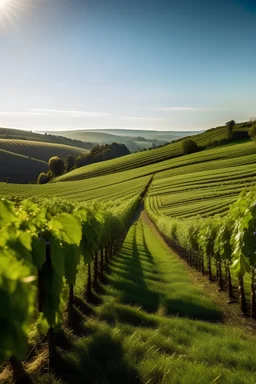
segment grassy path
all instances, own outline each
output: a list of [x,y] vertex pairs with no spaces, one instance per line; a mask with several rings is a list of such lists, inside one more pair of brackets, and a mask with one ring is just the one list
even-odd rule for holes
[[110,273],[98,297],[98,305],[89,309],[92,313],[84,315],[77,311],[79,326],[70,336],[72,344],[67,351],[61,350],[60,381],[50,375],[40,375],[39,383],[99,383],[124,384],[128,383],[159,384],[204,384],[211,383],[254,384],[256,380],[256,337],[245,335],[242,330],[222,324],[222,313],[200,287],[196,286],[181,260],[166,247],[142,214],[139,219],[130,229],[119,253],[111,261]]

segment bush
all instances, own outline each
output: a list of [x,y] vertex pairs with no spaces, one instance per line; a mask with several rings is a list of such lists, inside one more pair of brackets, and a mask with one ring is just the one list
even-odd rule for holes
[[48,162],[49,170],[52,171],[53,175],[55,176],[59,176],[63,174],[65,169],[65,164],[63,159],[61,159],[57,156],[54,156],[50,158]]
[[45,184],[49,182],[50,178],[49,178],[48,174],[42,172],[42,173],[39,174],[37,181],[38,184]]
[[256,140],[256,124],[254,125],[250,128],[250,129],[248,133],[249,135],[252,140]]
[[235,122],[234,120],[230,120],[232,121],[228,121],[226,124],[227,128],[227,133],[229,138],[232,134],[233,130],[233,127],[234,129],[236,123]]
[[198,150],[198,146],[196,142],[191,139],[186,139],[182,141],[181,144],[182,153],[185,155],[197,152]]

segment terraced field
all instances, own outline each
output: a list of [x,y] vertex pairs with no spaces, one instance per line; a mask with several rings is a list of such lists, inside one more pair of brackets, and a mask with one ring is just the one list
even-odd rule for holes
[[[184,218],[199,215],[203,217],[211,215],[224,213],[228,209],[229,205],[235,201],[239,193],[245,188],[252,186],[256,184],[256,169],[255,167],[256,155],[247,155],[243,160],[248,164],[238,164],[234,166],[230,166],[231,160],[211,162],[207,163],[207,167],[212,169],[204,170],[204,165],[201,165],[202,171],[192,172],[193,167],[189,166],[181,168],[178,176],[176,171],[172,171],[160,173],[156,175],[152,184],[149,194],[150,207],[158,214],[164,214],[168,216]],[[194,169],[198,169],[195,165]]]
[[0,139],[0,149],[14,153],[21,154],[21,155],[45,161],[48,161],[50,157],[54,156],[58,156],[64,158],[71,154],[76,156],[83,152],[87,151],[81,148],[66,145],[51,143],[35,141],[24,140],[8,139]]

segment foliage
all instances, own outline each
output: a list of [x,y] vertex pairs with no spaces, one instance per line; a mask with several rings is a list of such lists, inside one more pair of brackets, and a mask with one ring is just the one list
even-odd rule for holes
[[248,135],[249,133],[249,135],[252,140],[256,140],[256,124],[254,124],[250,129]]
[[1,256],[0,271],[0,321],[1,325],[0,334],[1,339],[0,352],[0,362],[11,356],[21,359],[25,357],[28,335],[38,305],[39,313],[38,326],[41,331],[46,333],[50,327],[55,327],[60,325],[62,321],[62,310],[61,303],[65,281],[69,284],[75,285],[78,264],[82,253],[85,264],[90,263],[93,255],[98,249],[102,249],[116,240],[125,232],[138,203],[138,198],[133,198],[120,205],[114,206],[112,202],[105,204],[96,203],[91,206],[77,203],[59,204],[51,200],[40,200],[36,203],[28,200],[22,201],[16,204],[6,200],[0,200],[0,252]]
[[69,172],[70,171],[75,167],[76,157],[73,155],[68,155],[66,159],[65,160],[65,172]]
[[45,184],[49,182],[50,178],[47,173],[41,172],[43,173],[40,173],[37,179],[37,183],[40,184]]
[[65,165],[64,160],[59,158],[58,156],[54,156],[50,158],[48,162],[49,170],[53,172],[54,177],[59,176],[63,174],[65,169]]
[[226,122],[226,124],[228,136],[229,137],[232,135],[233,129],[235,126],[236,122],[233,120],[229,120],[231,121]]
[[194,153],[198,151],[198,147],[196,142],[194,140],[190,139],[186,139],[182,141],[181,144],[182,153],[185,155]]
[[103,161],[113,159],[119,157],[124,156],[130,153],[128,149],[124,144],[112,143],[113,144],[98,145],[92,148],[90,152],[88,153],[80,154],[76,159],[75,164],[76,168],[78,168],[86,165]]

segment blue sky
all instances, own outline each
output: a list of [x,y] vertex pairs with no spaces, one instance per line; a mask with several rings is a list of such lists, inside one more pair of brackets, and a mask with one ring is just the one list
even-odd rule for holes
[[[256,53],[255,49],[256,33],[256,6],[253,0],[217,0],[213,1],[189,0],[129,0],[0,0],[0,126],[37,130],[52,130],[98,128],[126,128],[170,130],[198,130],[220,125],[231,119],[242,121],[256,115],[256,96],[255,92],[256,76]],[[1,1],[6,3],[1,9]]]

